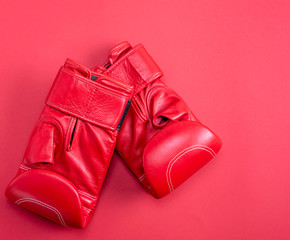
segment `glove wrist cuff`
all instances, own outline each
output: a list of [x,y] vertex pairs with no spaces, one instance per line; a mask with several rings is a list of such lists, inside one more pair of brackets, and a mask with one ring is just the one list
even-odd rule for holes
[[152,81],[159,77],[163,76],[163,72],[146,50],[142,44],[140,44],[133,48],[116,61],[113,65],[109,67],[105,73],[106,74],[113,77],[118,78],[122,75],[122,80],[127,83],[135,86],[134,93],[135,94],[148,85]]
[[132,87],[131,87],[112,78],[99,74],[95,75],[90,73],[91,79],[83,76],[79,72],[74,72],[70,69],[66,67],[62,67],[57,76],[46,100],[46,104],[53,108],[78,118],[99,126],[113,130],[117,130],[120,128],[119,124],[123,115],[128,106],[127,107],[131,95]]

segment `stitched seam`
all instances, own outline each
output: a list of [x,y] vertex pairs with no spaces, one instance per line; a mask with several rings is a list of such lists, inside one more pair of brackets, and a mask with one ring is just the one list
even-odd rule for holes
[[156,86],[152,87],[148,93],[147,93],[145,97],[146,101],[147,109],[147,113],[150,120],[151,118],[153,124],[153,117],[154,117],[150,110],[150,109],[147,108],[151,105],[149,103],[148,105],[149,99],[150,98],[151,98],[152,93],[153,95],[153,90],[155,90],[159,88],[162,90],[163,90],[163,88],[167,90],[172,90],[170,89],[161,81],[164,85],[162,86]]
[[135,113],[140,120],[144,123],[148,122],[147,121],[146,117],[142,111],[138,106],[139,106],[141,105],[137,103],[140,101],[135,99],[137,98],[135,97],[133,98],[132,99],[132,104],[131,104],[133,108]]
[[[94,118],[93,118],[88,114],[89,112],[89,107],[92,101],[92,95],[89,104],[88,106],[87,104],[87,109],[84,115],[70,109],[67,109],[65,105],[57,105],[49,101],[48,100],[48,105],[53,108],[57,110],[63,111],[64,113],[68,112],[68,114],[75,117],[89,122],[93,122],[94,125],[98,125],[113,130],[115,130],[116,126],[119,122],[120,121],[116,121],[116,123],[112,126],[105,124],[99,120],[96,122]],[[123,113],[126,106],[126,104],[123,104],[124,106],[121,112],[120,110],[118,115],[116,119],[120,119]],[[126,103],[128,102],[129,98],[125,98],[124,96],[124,99],[126,99]],[[93,96],[95,94],[94,92]]]
[[153,124],[153,114],[152,114],[150,109],[148,107],[151,105],[147,103],[150,101],[149,99],[153,93],[153,90],[160,88],[161,88],[162,91],[163,86],[154,86],[156,87],[152,87],[148,93],[147,93],[145,97],[146,101],[147,109],[146,108],[147,112],[146,110],[148,117],[149,120],[150,118]]
[[56,213],[56,216],[57,214],[59,220],[63,226],[66,226],[65,222],[60,212],[55,208],[50,205],[38,200],[30,198],[22,198],[15,201],[15,204],[19,205],[25,202],[29,202],[33,203],[38,204],[41,206],[45,207],[50,210],[51,210]]
[[22,168],[21,165],[19,168],[22,170],[27,171],[32,170],[30,169]]
[[[140,44],[136,46],[130,50],[128,51],[131,51],[120,58],[122,59],[120,59],[109,68],[108,69],[105,73],[111,73],[114,69],[125,61],[127,60],[130,64],[135,70],[139,75],[140,75],[132,65],[129,59],[130,56],[136,53],[139,49],[143,47],[144,49],[144,46]],[[161,75],[163,74],[162,71],[160,71],[156,73],[150,78],[145,81],[144,82],[148,83],[154,79],[154,78],[159,76],[161,73]],[[134,90],[137,92],[141,90],[142,88],[143,87],[139,87],[138,90]],[[155,64],[159,69],[159,67],[155,62]],[[144,80],[143,77],[142,79]]]
[[[119,154],[121,158],[125,163],[127,166],[127,163],[124,157],[117,147],[115,148],[117,149],[115,149],[118,154]],[[146,176],[145,172],[140,178],[138,178],[138,177],[134,172],[133,170],[129,168],[129,169],[131,172],[131,174],[132,172],[137,179],[138,179],[142,178],[142,180],[144,180]],[[142,164],[142,170],[141,168],[142,172],[144,172],[144,169]]]
[[190,147],[189,147],[185,149],[177,154],[175,156],[169,163],[167,167],[166,174],[167,183],[169,188],[170,192],[173,192],[174,190],[173,183],[172,185],[171,173],[173,166],[181,157],[190,152],[196,150],[202,150],[206,151],[212,155],[213,157],[217,154],[214,151],[214,150],[207,146],[201,145],[195,145]]
[[[112,94],[111,95],[118,99],[120,98],[124,98],[125,100],[126,101],[122,104],[123,106],[123,107],[118,113],[117,118],[116,116],[117,122],[116,120],[112,127],[110,125],[109,128],[113,128],[115,130],[117,125],[119,124],[121,118],[124,113],[124,111],[128,102],[130,98],[124,96],[122,97]],[[94,92],[91,97],[90,103],[88,104],[87,109],[85,116],[87,118],[88,118],[89,108],[93,99],[93,95],[94,96],[96,92],[94,90]],[[98,119],[98,123],[102,123],[103,124],[101,120]]]
[[146,114],[146,103],[144,103],[140,98],[142,97],[138,94],[137,93],[134,97],[134,100],[139,109],[140,109],[140,113],[141,113],[143,118],[146,119],[146,116],[147,118],[148,120],[148,115],[147,117]]
[[109,68],[107,69],[109,70],[105,71],[105,73],[109,73],[113,71],[114,69],[115,68],[125,61],[126,60],[128,60],[128,56],[129,57],[135,53],[137,52],[142,45],[137,45],[137,46],[129,50],[129,52],[121,57],[121,59],[120,59]]
[[21,164],[19,168],[23,169],[24,170],[30,170],[32,169],[28,167],[22,164]]
[[94,96],[97,88],[96,88],[92,91],[94,92],[90,95],[90,99],[87,105],[87,108],[85,114],[84,112],[85,117],[88,117],[89,112],[89,108],[93,99]]
[[[148,86],[148,85],[159,77],[163,75],[162,74],[161,72],[159,72],[155,74],[151,77],[148,79],[144,80],[136,70],[135,70],[143,80],[143,83],[138,86],[135,90],[134,93],[137,94],[142,90]],[[161,75],[159,75],[160,73],[161,73]]]
[[[51,96],[55,95],[56,90],[56,86],[58,81],[57,80],[59,77],[61,72],[62,73],[64,69],[63,70],[63,66],[59,71],[56,77],[50,90],[46,99],[45,104],[46,102],[47,106],[50,101]],[[73,84],[75,85],[75,81]]]
[[120,93],[112,89],[110,89],[110,88],[100,84],[97,83],[99,82],[88,81],[88,79],[86,78],[84,79],[77,75],[67,71],[68,70],[64,69],[61,71],[64,72],[69,75],[73,77],[75,79],[73,80],[78,80],[84,83],[100,90],[103,91],[103,90],[106,91],[106,90],[109,91],[109,94],[118,94],[116,95],[121,96],[125,97],[123,92]]
[[[90,122],[95,125],[97,125],[103,127],[107,129],[114,130],[114,128],[110,126],[100,122],[97,122],[93,119],[86,117],[88,116],[83,116],[78,113],[74,112],[75,111],[68,110],[59,106],[55,105],[50,103],[50,105],[52,108],[59,109],[59,110],[65,112],[63,113],[69,112],[68,115],[73,116],[80,119],[84,120],[88,122]],[[73,115],[70,115],[71,114]]]
[[145,176],[145,172],[143,175],[139,177],[140,182],[141,181],[144,180]]
[[87,193],[80,190],[77,191],[80,193],[80,194],[92,199],[93,200],[97,200],[97,198],[96,197],[92,195]]
[[94,87],[94,92],[97,89],[101,91],[103,91],[109,94],[119,97],[124,97],[124,98],[128,97],[129,94],[125,94],[124,96],[124,90],[120,93],[100,84],[97,84],[97,82],[89,82],[84,79],[80,78],[78,75],[72,74],[64,69],[63,71],[74,78],[74,80],[78,80],[84,83],[93,87]]
[[[124,95],[125,94],[118,94],[116,91],[115,93],[110,91],[109,89],[104,88],[100,85],[94,86],[94,85],[87,82],[82,79],[79,78],[75,75],[73,75],[63,69],[62,71],[63,71],[72,76],[73,78],[81,81],[88,85],[90,85],[94,87],[93,93],[90,95],[90,99],[88,104],[87,105],[87,109],[85,113],[83,114],[81,114],[77,112],[70,109],[68,110],[66,107],[66,105],[58,103],[59,104],[55,104],[48,99],[47,102],[48,105],[54,108],[66,111],[68,111],[77,115],[79,115],[86,119],[91,119],[91,117],[89,115],[89,108],[90,106],[97,89],[102,92],[106,93],[117,98],[123,98],[128,100],[128,94]],[[117,124],[116,122],[113,127],[106,125],[104,125],[105,127],[110,128],[115,128]],[[122,113],[119,113],[118,117],[119,119],[123,112],[120,112]],[[55,90],[54,88],[52,94],[56,91]]]
[[88,214],[91,214],[91,210],[90,209],[85,207],[84,205],[83,207],[85,211],[87,211]]
[[65,63],[65,66],[64,66],[66,70],[66,66],[69,65],[74,68],[78,68],[78,70],[85,71],[90,77],[90,70],[85,66],[79,63],[78,63],[71,59],[67,59]]
[[132,105],[131,103],[133,110],[134,108],[134,111],[136,115],[140,120],[141,122],[145,123],[146,121],[146,120],[142,118],[139,112],[141,110],[137,109],[139,108],[135,106],[135,103],[134,105],[132,101]]
[[108,94],[112,96],[114,96],[118,98],[126,98],[124,99],[128,98],[129,94],[123,95],[124,94],[119,94],[116,92],[109,91],[111,90],[108,88],[95,88],[94,92],[98,89],[100,91]]

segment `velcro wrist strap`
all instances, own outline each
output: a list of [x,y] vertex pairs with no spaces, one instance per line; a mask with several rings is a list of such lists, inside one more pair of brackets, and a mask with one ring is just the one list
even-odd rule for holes
[[103,76],[98,78],[95,82],[68,70],[64,67],[62,67],[59,72],[54,82],[46,101],[46,104],[60,111],[96,125],[113,130],[118,130],[123,114],[128,107],[127,104],[130,98],[132,88],[125,84],[119,84],[109,77]]
[[105,73],[113,77],[120,78],[125,82],[131,85],[135,85],[134,94],[135,94],[145,87],[149,83],[159,77],[163,76],[163,72],[146,50],[143,45],[139,44],[122,57],[114,64],[110,67],[108,69]]

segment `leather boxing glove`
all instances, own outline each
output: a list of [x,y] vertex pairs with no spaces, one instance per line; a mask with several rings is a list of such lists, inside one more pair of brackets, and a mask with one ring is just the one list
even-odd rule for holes
[[214,157],[220,149],[222,144],[220,139],[208,128],[201,123],[197,119],[181,98],[173,91],[166,86],[160,79],[163,73],[142,45],[140,44],[133,48],[128,42],[123,42],[111,50],[109,54],[109,61],[103,66],[98,66],[93,69],[114,78],[118,78],[126,83],[134,86],[134,91],[132,99],[132,106],[129,110],[117,140],[116,148],[122,158],[130,169],[136,176],[144,187],[156,198],[160,198],[171,192]]
[[80,64],[68,59],[57,75],[46,101],[46,105],[32,133],[21,165],[16,176],[6,189],[6,196],[16,204],[63,225],[79,228],[85,227],[90,219],[96,205],[101,187],[103,183],[114,150],[119,129],[129,106],[132,89],[129,85],[107,76],[93,72]]

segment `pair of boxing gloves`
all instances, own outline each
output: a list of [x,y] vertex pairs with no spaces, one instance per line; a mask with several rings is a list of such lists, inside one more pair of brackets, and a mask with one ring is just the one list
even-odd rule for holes
[[160,198],[173,191],[194,173],[214,157],[221,148],[221,140],[209,129],[198,121],[191,111],[181,98],[160,80],[163,74],[161,70],[141,44],[132,48],[128,42],[123,42],[110,51],[108,62],[104,65],[90,69],[68,58],[60,69],[46,100],[46,105],[31,135],[24,157],[17,174],[6,189],[6,196],[17,204],[62,225],[80,228],[85,227],[89,221],[96,205],[101,187],[105,178],[113,152],[115,148],[129,168],[133,172],[145,189],[155,197]]

